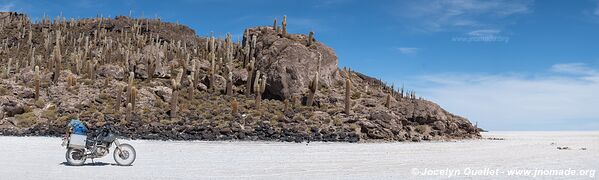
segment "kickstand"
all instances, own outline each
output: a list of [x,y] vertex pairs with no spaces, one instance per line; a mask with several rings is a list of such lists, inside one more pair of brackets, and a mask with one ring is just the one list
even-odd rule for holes
[[93,165],[94,163],[95,165],[94,158],[91,159]]

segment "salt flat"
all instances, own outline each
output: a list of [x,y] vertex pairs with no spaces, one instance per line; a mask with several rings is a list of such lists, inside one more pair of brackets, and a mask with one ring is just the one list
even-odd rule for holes
[[[485,138],[492,137],[505,138],[505,140],[470,140],[451,142],[391,143],[321,143],[241,142],[214,142],[154,141],[137,140],[125,142],[133,145],[137,151],[137,159],[133,165],[128,167],[116,166],[111,154],[101,159],[96,159],[93,165],[89,159],[86,166],[76,167],[63,165],[65,150],[61,145],[61,139],[53,137],[14,137],[0,136],[0,179],[204,179],[401,179],[434,179],[459,178],[489,179],[506,178],[513,179],[534,177],[546,179],[598,179],[596,172],[599,168],[599,132],[582,132],[491,132],[482,134]],[[511,175],[526,170],[548,170],[534,175],[534,171],[527,175]],[[570,175],[550,174],[549,169],[556,173],[560,170],[575,173]],[[572,150],[558,150],[557,146],[567,146]]]

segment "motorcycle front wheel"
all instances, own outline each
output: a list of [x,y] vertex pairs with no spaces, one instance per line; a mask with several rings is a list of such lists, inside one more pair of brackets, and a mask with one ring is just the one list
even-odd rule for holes
[[116,147],[115,151],[113,153],[114,159],[117,163],[118,164],[122,166],[128,166],[132,164],[135,161],[136,157],[136,152],[134,148],[131,145],[127,144],[120,144],[120,145]]
[[77,166],[83,165],[86,159],[85,152],[83,149],[68,148],[67,152],[66,153],[66,157],[67,163],[68,165]]

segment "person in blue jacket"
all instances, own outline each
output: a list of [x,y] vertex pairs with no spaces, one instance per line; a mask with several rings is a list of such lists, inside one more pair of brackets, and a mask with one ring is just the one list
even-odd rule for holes
[[71,132],[75,134],[82,135],[86,135],[86,134],[88,130],[85,124],[78,119],[76,118],[73,119],[72,118],[68,125],[68,127],[72,130]]

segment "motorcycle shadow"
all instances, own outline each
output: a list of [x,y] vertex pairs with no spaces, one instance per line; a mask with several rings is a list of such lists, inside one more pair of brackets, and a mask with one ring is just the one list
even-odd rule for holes
[[[97,162],[92,162],[94,163],[85,163],[82,165],[80,166],[118,166],[118,164],[114,163]],[[67,162],[63,162],[58,165],[68,166],[71,166],[73,165],[69,165]]]

